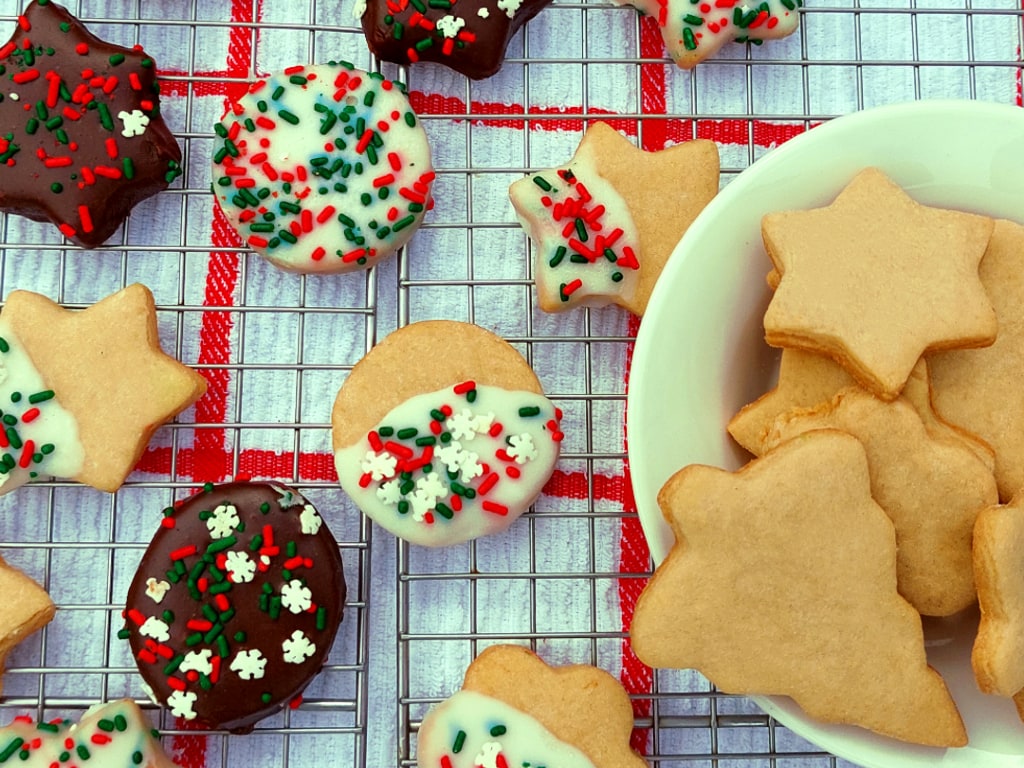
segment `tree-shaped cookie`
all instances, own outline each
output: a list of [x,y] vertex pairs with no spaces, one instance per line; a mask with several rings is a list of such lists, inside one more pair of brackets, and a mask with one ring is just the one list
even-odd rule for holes
[[873,499],[865,451],[857,439],[832,429],[799,435],[735,473],[696,464],[682,469],[665,484],[658,500],[675,536],[675,544],[639,598],[631,628],[632,646],[641,660],[654,667],[696,668],[725,692],[791,696],[810,716],[825,721],[859,725],[899,739],[935,746],[964,745],[967,736],[955,705],[941,677],[927,665],[920,615],[896,592],[896,540],[891,522]]

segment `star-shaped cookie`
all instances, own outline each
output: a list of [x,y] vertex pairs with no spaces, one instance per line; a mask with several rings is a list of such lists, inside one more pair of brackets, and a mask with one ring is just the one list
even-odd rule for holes
[[10,293],[0,315],[0,360],[6,373],[1,397],[7,433],[0,441],[0,474],[10,477],[0,488],[1,493],[31,478],[33,474],[69,477],[109,493],[115,491],[134,467],[155,430],[197,400],[206,390],[205,378],[161,351],[153,295],[144,285],[133,284],[81,311],[67,310],[40,294],[19,290]]
[[794,32],[799,24],[799,10],[803,0],[758,0],[752,3],[741,0],[613,0],[619,5],[627,4],[654,18],[660,30],[668,53],[678,66],[689,69],[716,53],[729,42],[749,42],[760,45],[764,40],[784,37]]
[[990,507],[979,513],[974,530],[974,564],[981,615],[978,631],[972,651],[972,666],[978,686],[983,692],[1013,698],[1020,717],[1024,721],[1024,496],[1018,495],[1007,505]]
[[1001,219],[996,222],[990,243],[980,266],[981,280],[995,309],[1000,328],[995,343],[988,348],[939,352],[928,356],[931,371],[932,395],[936,410],[949,421],[979,436],[994,448],[996,456],[996,476],[1002,501],[1009,501],[1024,485],[1024,400],[1019,395],[1019,376],[1024,367],[1024,317],[1020,314],[1024,301],[1024,226]]
[[51,621],[55,613],[55,607],[47,592],[20,570],[11,566],[0,557],[0,594],[5,595],[0,610],[0,672],[2,672],[6,656],[24,638],[43,627]]
[[799,435],[735,473],[704,466],[688,466],[673,476],[659,492],[659,504],[675,535],[675,544],[639,598],[630,632],[634,650],[642,661],[654,667],[697,669],[723,690],[734,693],[791,696],[810,716],[826,721],[855,724],[898,739],[936,746],[964,745],[967,736],[955,705],[941,677],[927,665],[920,615],[896,592],[896,539],[888,517],[872,498],[867,459],[858,439],[831,429]]
[[584,304],[595,305],[614,303],[642,316],[659,275],[682,235],[719,189],[719,158],[716,144],[708,140],[695,140],[650,153],[640,149],[606,123],[597,122],[589,127],[569,164],[560,168],[536,172],[510,185],[510,198],[520,220],[534,242],[536,283],[540,308],[552,313]]
[[929,350],[984,346],[993,343],[998,323],[978,274],[978,266],[992,233],[993,221],[987,217],[925,206],[917,202],[878,169],[869,168],[859,172],[833,202],[824,208],[766,214],[762,221],[762,240],[781,279],[764,317],[765,337],[771,346],[793,346],[825,353],[840,362],[860,383],[882,399],[896,398],[921,354]]
[[84,247],[95,247],[107,240],[137,203],[163,189],[181,173],[181,150],[161,117],[155,63],[140,47],[124,48],[98,39],[64,8],[49,0],[34,0],[26,8],[11,39],[0,48],[0,62],[4,91],[0,106],[0,209],[41,221],[51,220],[67,238]]
[[386,0],[360,0],[356,9],[369,47],[379,58],[402,64],[410,64],[422,61],[439,63],[475,79],[485,78],[496,73],[501,67],[509,41],[519,28],[550,4],[550,0]]

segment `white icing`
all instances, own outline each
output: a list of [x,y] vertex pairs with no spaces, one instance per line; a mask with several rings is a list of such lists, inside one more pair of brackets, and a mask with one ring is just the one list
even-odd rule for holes
[[[430,192],[433,176],[429,144],[418,119],[410,127],[405,118],[413,112],[403,90],[378,76],[337,64],[302,67],[301,74],[314,79],[301,86],[290,81],[299,74],[274,73],[236,102],[239,111],[224,116],[221,125],[225,131],[237,131],[231,145],[235,154],[224,154],[213,165],[214,189],[222,210],[248,246],[283,269],[304,272],[336,272],[366,269],[405,244],[432,205]],[[242,191],[253,194],[269,190],[270,196],[245,201]],[[368,132],[380,146],[360,140]],[[281,114],[295,115],[295,124],[283,118]],[[355,135],[356,125],[364,125],[362,136]],[[252,226],[265,227],[270,223],[270,231],[253,230]],[[235,181],[253,185],[239,190]]]
[[[520,222],[534,243],[536,285],[541,305],[546,311],[558,311],[581,305],[598,305],[629,302],[637,291],[642,265],[639,244],[639,234],[625,201],[609,182],[600,176],[590,160],[577,157],[565,168],[551,169],[532,174],[512,184],[509,193]],[[590,227],[586,242],[582,243],[573,224],[577,215],[563,212],[567,203],[571,206],[580,205],[601,223],[599,228]],[[603,238],[613,238],[610,249],[619,254],[619,260],[614,263],[604,256]],[[622,257],[628,248],[635,256],[640,268],[622,266],[627,263]],[[572,286],[578,279],[581,287],[564,294],[565,286]],[[576,178],[568,183],[560,175],[570,171]],[[547,189],[535,182],[538,178],[551,188]],[[583,189],[589,197],[585,201]],[[589,255],[578,250],[589,250]]]
[[295,630],[290,637],[284,640],[282,644],[283,658],[286,663],[301,664],[315,653],[316,647],[314,643],[300,630]]
[[[509,768],[518,768],[522,766],[556,768],[596,768],[590,759],[577,747],[560,740],[534,718],[494,698],[472,691],[462,690],[429,711],[424,719],[419,732],[417,744],[417,765],[421,768],[437,768],[446,757],[452,768],[498,768],[500,756]],[[456,753],[455,748],[460,731],[465,734]]]
[[[76,418],[59,404],[59,396],[36,404],[29,403],[29,396],[49,390],[42,377],[8,323],[0,319],[0,336],[8,344],[8,351],[0,354],[0,407],[5,415],[17,416],[19,423],[14,427],[22,444],[22,448],[14,448],[6,438],[1,441],[7,443],[8,447],[0,447],[0,457],[10,456],[17,466],[0,474],[0,494],[7,493],[33,479],[33,472],[40,478],[74,478],[82,469],[84,462],[84,449],[81,443]],[[38,453],[43,446],[54,445],[54,450],[37,463],[30,463],[26,469],[18,465],[29,440]],[[39,416],[30,422],[22,422],[22,417],[35,408],[39,410]],[[17,403],[11,396],[20,393]]]
[[[385,425],[396,431],[375,448],[368,437],[335,452],[335,462],[341,485],[365,514],[396,535],[413,543],[436,546],[460,542],[505,529],[532,503],[551,474],[558,459],[560,434],[554,405],[542,395],[479,385],[473,403],[452,388],[415,396],[388,413],[375,430]],[[398,455],[403,447],[419,460],[430,450],[429,471],[417,466],[406,479],[402,477],[404,462]],[[442,422],[430,415],[444,406],[451,409]],[[415,428],[417,436],[399,440],[397,431]],[[434,446],[415,446],[415,440],[434,437]],[[453,482],[468,489],[470,493],[457,493]],[[528,415],[530,407],[538,410],[537,415]],[[394,453],[388,445],[399,443]]]
[[[116,701],[95,705],[88,709],[77,723],[61,723],[56,730],[40,730],[35,723],[17,720],[0,729],[0,745],[8,745],[17,738],[24,740],[25,748],[14,753],[7,764],[35,768],[50,768],[55,765],[79,765],[77,761],[60,760],[64,753],[76,754],[79,746],[86,748],[91,758],[83,765],[94,765],[104,768],[158,768],[172,765],[151,733],[151,727],[135,704],[129,701]],[[106,724],[123,717],[124,729],[108,730],[99,726],[100,720]],[[137,764],[132,757],[141,752],[142,762]]]
[[144,134],[151,119],[143,111],[136,109],[131,112],[123,111],[118,112],[117,117],[122,121],[123,127],[121,132],[122,136],[130,138]]

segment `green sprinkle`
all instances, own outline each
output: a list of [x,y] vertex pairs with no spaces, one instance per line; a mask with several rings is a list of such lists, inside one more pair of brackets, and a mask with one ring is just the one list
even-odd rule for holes
[[704,21],[702,17],[691,14],[688,14],[683,17],[683,21],[688,24],[692,25],[697,26],[703,25]]
[[520,417],[531,417],[536,416],[540,414],[540,410],[539,406],[527,406],[519,408],[518,413]]
[[496,725],[491,728],[489,732],[491,736],[496,737],[501,736],[505,734],[507,730],[505,726],[501,725]]
[[552,186],[548,181],[539,175],[532,177],[533,182],[544,191],[551,191]]
[[293,125],[297,125],[300,121],[300,118],[296,115],[287,110],[280,110],[277,115],[283,120]]
[[683,37],[684,47],[688,50],[693,50],[697,48],[698,44],[691,28],[683,28]]
[[24,743],[24,739],[15,736],[4,748],[0,753],[0,762],[5,762],[11,758],[21,747]]
[[418,433],[418,429],[414,427],[409,427],[398,430],[397,435],[398,438],[403,440],[415,437]]
[[[51,390],[45,390],[33,394],[28,397],[29,404],[37,404],[52,399],[55,393]],[[6,352],[7,350],[0,347],[0,351]]]
[[9,352],[10,348],[9,343],[2,337],[0,337],[0,353],[5,353]]
[[465,731],[459,730],[455,738],[452,748],[452,753],[459,753],[463,748],[467,735]]
[[613,282],[619,282],[623,280],[623,273],[617,271],[612,273],[611,278]]
[[446,519],[452,519],[454,515],[453,510],[444,504],[438,501],[435,508],[438,513]]
[[108,60],[110,64],[115,66],[119,65],[125,61],[125,55],[121,53],[116,53],[111,55]]

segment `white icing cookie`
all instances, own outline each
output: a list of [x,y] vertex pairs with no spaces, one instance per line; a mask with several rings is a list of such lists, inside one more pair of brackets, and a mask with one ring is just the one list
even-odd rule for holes
[[610,183],[599,175],[591,161],[577,157],[566,167],[534,173],[512,184],[508,193],[522,225],[536,245],[535,278],[540,305],[546,311],[559,311],[581,305],[630,304],[640,283],[639,236],[626,203]]
[[335,462],[341,485],[365,514],[399,537],[416,544],[437,546],[466,541],[505,529],[530,506],[553,471],[559,455],[561,412],[543,395],[465,381],[443,390],[416,395],[389,412],[362,440],[335,450]]
[[417,743],[417,765],[422,768],[593,768],[593,763],[576,747],[559,740],[534,718],[497,699],[472,691],[462,690],[432,709],[423,720]]
[[431,189],[434,176],[427,138],[404,93],[404,85],[341,63],[292,67],[255,83],[215,128],[220,140],[213,162],[214,191],[224,213],[247,245],[282,269],[300,272],[342,272],[368,268],[405,244],[433,205]]

